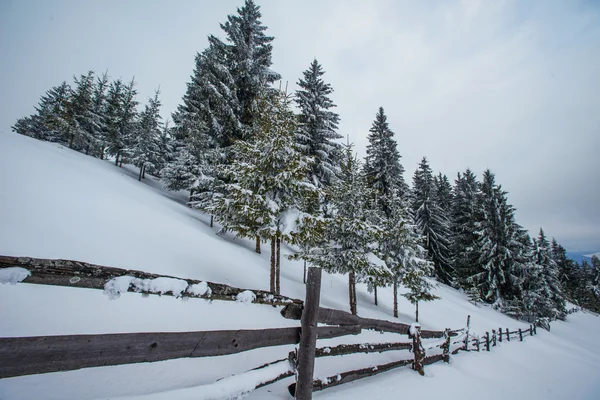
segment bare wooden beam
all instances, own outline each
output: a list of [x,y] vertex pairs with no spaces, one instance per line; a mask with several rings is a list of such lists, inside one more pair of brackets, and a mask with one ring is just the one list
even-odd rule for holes
[[[339,310],[320,307],[319,309],[318,322],[331,325],[359,325],[364,329],[368,329],[403,334],[408,334],[410,325],[383,320],[364,318]],[[289,319],[300,319],[302,315],[302,304],[288,304],[281,312],[282,316]],[[435,331],[421,330],[421,338],[444,338],[444,331]],[[452,331],[451,336],[458,335]]]
[[354,344],[345,344],[333,347],[316,348],[316,357],[338,356],[343,355],[361,353],[378,353],[397,350],[407,350],[412,347],[412,343],[403,343],[400,342],[396,343],[376,343]]
[[296,399],[301,400],[312,400],[313,379],[317,334],[317,329],[320,298],[321,282],[321,268],[309,267],[308,272],[306,288],[306,297],[301,322],[301,334],[298,352],[297,381],[297,390],[295,394]]
[[[181,295],[185,297],[207,298],[206,299],[235,301],[238,294],[247,290],[217,283],[205,282],[210,290],[206,293],[198,294],[196,290],[191,290],[193,286],[203,282],[199,280],[180,278],[171,276],[154,274],[136,270],[129,270],[69,260],[39,259],[35,258],[0,256],[0,269],[14,267],[26,268],[32,274],[22,282],[28,283],[104,290],[107,282],[116,277],[129,276],[140,279],[170,278],[187,282],[187,288]],[[302,300],[294,299],[260,290],[253,290],[256,299],[252,302],[261,304],[282,305],[293,303],[301,304]],[[156,294],[130,286],[129,291],[150,294]],[[167,292],[162,295],[173,295],[173,292]]]
[[[158,361],[189,357],[207,357],[234,354],[258,348],[299,343],[300,327],[273,329],[187,332],[179,333],[137,333],[51,336],[10,338],[0,338],[0,378],[42,373],[73,370],[84,368]],[[347,327],[317,327],[317,335],[322,339],[331,338],[360,333],[360,328],[355,326]]]
[[[412,360],[402,360],[382,365],[344,372],[334,376],[329,377],[323,380],[313,380],[313,391],[319,391],[327,388],[336,386],[353,381],[382,373],[390,370],[396,368],[412,364]],[[288,386],[288,390],[291,395],[294,396],[296,392],[296,384],[294,383]]]

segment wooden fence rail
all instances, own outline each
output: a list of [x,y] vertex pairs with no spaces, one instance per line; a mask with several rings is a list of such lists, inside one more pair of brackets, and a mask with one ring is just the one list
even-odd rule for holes
[[[138,333],[0,338],[0,378],[79,369],[83,368],[158,361],[188,357],[210,357],[233,354],[259,348],[295,344],[301,345],[286,358],[263,365],[241,374],[251,374],[266,367],[271,374],[263,375],[254,387],[258,388],[296,374],[297,382],[288,387],[291,394],[302,400],[310,400],[313,392],[409,365],[423,375],[423,366],[442,361],[449,362],[450,354],[456,354],[460,351],[482,351],[482,345],[487,352],[505,337],[507,342],[536,334],[535,323],[525,330],[495,329],[481,336],[470,334],[470,315],[467,319],[467,325],[464,329],[437,331],[421,330],[420,326],[360,317],[343,311],[319,307],[320,269],[309,268],[306,302],[254,289],[259,304],[286,305],[280,312],[286,319],[301,320],[301,327],[253,330]],[[49,260],[0,256],[0,268],[24,268],[31,274],[22,281],[28,283],[102,289],[114,278],[121,277],[149,280],[160,278],[177,279],[185,282],[183,293],[169,293],[175,295],[223,300],[232,300],[245,290],[224,285],[206,282],[209,292],[200,295],[187,289],[201,283],[200,281],[101,266],[69,260]],[[352,354],[409,350],[412,357],[377,366],[344,372],[327,378],[313,380],[313,366],[315,357],[342,356]],[[346,344],[329,347],[316,348],[316,340],[359,334],[363,329],[407,335],[413,342]],[[146,293],[135,285],[129,287],[129,291]],[[317,327],[317,323],[329,325]],[[428,355],[429,351],[440,353]]]

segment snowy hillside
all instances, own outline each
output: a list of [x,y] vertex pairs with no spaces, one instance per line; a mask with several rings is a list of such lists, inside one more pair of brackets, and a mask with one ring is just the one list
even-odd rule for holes
[[589,258],[587,259],[590,259],[595,256],[599,258],[600,258],[600,252],[596,252],[598,253],[588,254],[583,257]]
[[[112,266],[217,282],[253,289],[269,289],[269,249],[263,245],[263,254],[256,254],[251,241],[218,236],[216,228],[209,228],[207,216],[185,207],[186,193],[166,193],[152,176],[140,183],[136,179],[136,172],[48,143],[9,133],[0,133],[0,255],[71,259]],[[598,346],[600,318],[577,312],[565,322],[552,323],[552,331],[526,338],[524,343],[504,343],[489,353],[458,353],[448,365],[438,364],[426,367],[425,378],[405,368],[314,394],[317,399],[386,399],[400,395],[470,399],[496,398],[500,399],[600,399],[600,350]],[[128,293],[111,302],[101,291],[20,284],[0,286],[0,329],[1,337],[86,333],[208,330],[297,326],[299,322],[282,319],[276,307],[191,299],[187,301]],[[173,360],[156,363],[97,368],[0,380],[0,399],[102,399],[142,395],[202,385],[286,356],[292,345],[214,358]],[[467,303],[465,295],[441,284],[435,291],[441,300],[420,305],[420,321],[424,329],[461,328],[470,314],[472,329],[481,333],[501,326],[513,329],[527,326],[481,305]],[[356,355],[318,360],[315,375],[322,376],[397,360],[399,356],[394,351],[375,355]],[[379,307],[374,305],[365,285],[358,285],[358,312],[360,316],[392,320],[392,290],[380,289]],[[321,305],[348,311],[346,276],[324,274]],[[281,294],[296,298],[304,298],[301,262],[282,260]],[[286,399],[290,378],[252,393],[251,399]],[[358,336],[327,340],[328,344],[398,340],[396,335],[366,332]],[[400,298],[400,322],[413,322],[414,307]],[[157,398],[182,399],[186,396],[167,392]]]

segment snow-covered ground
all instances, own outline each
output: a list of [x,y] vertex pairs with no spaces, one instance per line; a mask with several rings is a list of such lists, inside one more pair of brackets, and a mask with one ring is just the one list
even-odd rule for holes
[[[250,289],[269,289],[269,246],[263,246],[263,254],[255,254],[253,241],[216,235],[217,229],[208,227],[209,217],[184,206],[187,193],[167,193],[152,176],[138,183],[135,168],[116,168],[112,163],[95,159],[54,144],[46,143],[10,133],[0,133],[0,255],[74,259],[100,264],[223,283]],[[408,396],[472,399],[600,399],[600,318],[577,312],[565,322],[552,323],[552,330],[518,342],[504,343],[489,353],[459,353],[448,366],[440,363],[426,367],[424,378],[405,367],[314,394],[317,399],[385,399]],[[297,326],[299,322],[282,319],[279,308],[261,305],[151,296],[126,293],[112,301],[101,291],[20,284],[0,286],[0,337],[88,333],[252,329]],[[0,399],[105,399],[165,392],[157,397],[167,399],[202,398],[203,385],[286,356],[293,346],[282,346],[215,358],[170,360],[165,362],[106,367],[21,377],[0,380]],[[424,329],[461,328],[470,314],[472,331],[481,333],[499,327],[515,329],[528,327],[484,306],[468,303],[465,295],[441,284],[435,293],[443,299],[420,305],[420,321]],[[331,376],[340,372],[410,358],[408,352],[389,352],[381,354],[318,358],[315,376]],[[392,290],[380,289],[378,307],[364,285],[358,285],[358,308],[360,316],[392,320]],[[348,310],[346,276],[323,274],[321,306]],[[303,264],[282,259],[282,294],[296,298],[304,298]],[[320,346],[348,343],[398,341],[407,339],[396,335],[365,332],[361,335],[321,341]],[[251,399],[289,399],[286,388],[292,377],[249,394]],[[400,322],[413,323],[414,307],[400,298]],[[196,388],[186,391],[168,392],[182,388]]]

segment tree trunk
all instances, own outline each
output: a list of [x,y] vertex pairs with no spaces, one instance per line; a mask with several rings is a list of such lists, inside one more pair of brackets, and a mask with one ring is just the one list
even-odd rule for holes
[[141,181],[142,177],[143,166],[141,166],[140,169],[138,179],[138,181]]
[[350,308],[351,314],[356,315],[357,315],[356,293],[356,286],[355,275],[354,271],[350,271],[352,272],[349,272],[349,296]]
[[144,164],[142,175],[142,179],[145,179],[146,166]]
[[397,280],[394,280],[393,285],[393,298],[394,296],[393,313],[394,317],[398,318],[398,289],[397,291],[398,287]]
[[416,322],[418,322],[419,313],[418,308],[418,300],[415,304],[416,308],[415,316],[416,318]]
[[73,148],[74,136],[74,135],[69,133],[69,148],[71,149]]
[[279,235],[277,236],[276,247],[276,293],[279,294],[281,290],[280,283],[280,255],[281,239]]
[[270,291],[271,293],[275,293],[275,242],[275,237],[271,237],[271,248],[270,269]]
[[104,160],[104,154],[105,150],[102,146],[100,157],[101,160]]
[[255,238],[256,240],[255,247],[255,251],[256,253],[261,254],[261,245],[260,236],[258,235],[257,234]]
[[121,154],[121,158],[119,163],[119,167],[122,168],[123,161],[123,157]]
[[307,271],[306,260],[304,260],[304,270],[303,279],[303,283],[306,284],[306,279]]
[[214,217],[215,216],[211,215],[210,222],[210,227],[213,227],[213,223]]
[[375,283],[374,288],[374,304],[377,305],[378,305],[378,297],[377,290],[377,286]]
[[[193,189],[190,189],[189,201],[187,202],[190,203],[191,203],[194,191]],[[211,225],[210,225],[212,228],[212,215],[211,218]],[[192,207],[190,206],[192,205],[188,204],[188,207]]]
[[88,155],[89,155],[89,144],[86,148],[85,154]]
[[116,156],[115,162],[115,166],[118,166],[120,154],[120,152],[118,152]]

